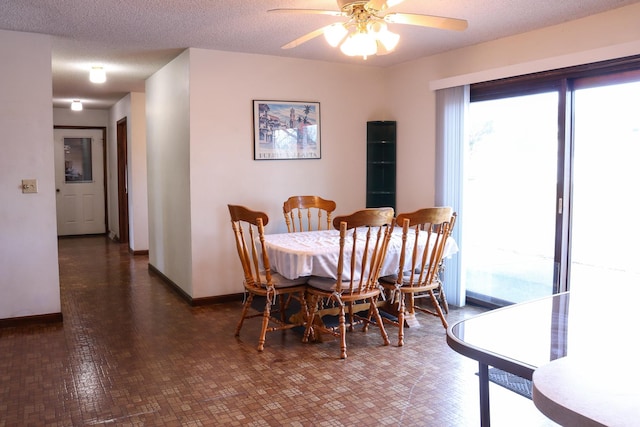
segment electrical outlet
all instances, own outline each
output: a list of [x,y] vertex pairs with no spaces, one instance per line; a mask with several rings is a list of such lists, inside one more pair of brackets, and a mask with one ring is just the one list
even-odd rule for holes
[[37,193],[37,180],[35,179],[23,179],[22,182],[22,192],[25,193]]

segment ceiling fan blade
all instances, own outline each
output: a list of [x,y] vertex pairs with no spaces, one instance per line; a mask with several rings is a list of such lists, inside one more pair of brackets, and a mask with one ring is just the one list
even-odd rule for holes
[[383,11],[387,9],[403,2],[405,0],[371,0],[366,4],[365,8],[374,10],[379,11]]
[[384,16],[384,20],[390,23],[407,24],[448,30],[463,31],[469,26],[466,20],[428,15],[401,13],[390,13]]
[[310,40],[323,34],[327,28],[332,25],[327,26],[323,27],[306,34],[286,44],[281,47],[283,49],[288,49],[296,47]]
[[304,14],[320,14],[334,16],[344,16],[344,14],[340,11],[323,10],[313,9],[286,9],[280,8],[282,9],[273,9],[267,10],[267,12],[276,13],[281,13]]

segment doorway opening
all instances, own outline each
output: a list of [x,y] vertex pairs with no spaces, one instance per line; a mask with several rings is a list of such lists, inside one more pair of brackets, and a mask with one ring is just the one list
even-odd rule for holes
[[117,165],[118,187],[118,204],[119,230],[118,241],[121,243],[129,243],[129,221],[127,177],[128,179],[127,168],[128,170],[127,160],[127,117],[120,119],[117,123]]

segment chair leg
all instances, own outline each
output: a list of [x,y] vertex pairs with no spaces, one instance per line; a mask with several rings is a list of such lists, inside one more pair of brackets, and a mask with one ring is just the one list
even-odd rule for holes
[[440,317],[442,323],[445,330],[448,326],[448,324],[444,316],[443,312],[437,299],[433,291],[431,290],[428,291],[435,309],[437,313],[437,316]]
[[385,346],[390,344],[386,331],[384,327],[382,318],[377,307],[377,298],[371,296],[370,301],[370,307],[374,310],[374,314],[376,322],[379,327],[383,341]]
[[448,314],[449,312],[448,302],[447,301],[443,286],[440,283],[439,290],[439,296],[440,302],[445,313]]
[[[404,333],[405,311],[405,300],[406,294],[402,292],[399,297],[398,306],[398,317],[397,315],[398,321],[398,346],[401,347],[404,345]],[[408,294],[412,296],[414,294]]]
[[253,299],[253,294],[249,293],[243,307],[240,320],[238,324],[235,332],[235,336],[239,336],[241,328],[242,328],[244,320],[246,317],[246,315]]
[[341,348],[340,349],[341,353],[339,354],[341,359],[347,359],[346,344],[346,333],[345,308],[345,304],[339,301],[340,306],[339,319],[340,343]]
[[281,321],[283,324],[287,322],[286,315],[286,308],[288,305],[289,301],[288,299],[292,297],[289,294],[286,299],[284,295],[280,295],[280,317]]
[[267,329],[271,313],[271,303],[268,297],[265,303],[265,307],[263,313],[262,325],[258,345],[258,351],[263,351],[266,338]]
[[314,295],[310,297],[310,305],[311,309],[309,310],[305,309],[307,316],[306,325],[303,337],[302,342],[305,343],[309,341],[309,337],[313,329],[313,323],[317,310],[318,296]]
[[415,294],[413,293],[408,293],[407,295],[408,299],[409,299],[407,304],[405,301],[405,307],[407,311],[408,315],[415,316],[416,302]]
[[309,321],[309,313],[306,298],[306,292],[302,290],[299,294],[301,311],[303,317],[302,320],[302,325],[306,325]]
[[[353,307],[353,303],[352,301],[348,303],[349,313],[349,331],[352,332],[353,332],[354,326],[354,318]],[[366,329],[366,324],[365,327]]]

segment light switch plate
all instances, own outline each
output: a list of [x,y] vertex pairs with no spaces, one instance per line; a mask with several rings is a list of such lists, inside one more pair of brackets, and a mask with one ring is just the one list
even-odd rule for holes
[[25,193],[37,193],[37,180],[35,179],[23,179],[22,182],[22,192]]

